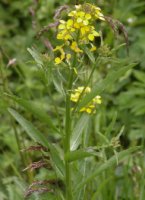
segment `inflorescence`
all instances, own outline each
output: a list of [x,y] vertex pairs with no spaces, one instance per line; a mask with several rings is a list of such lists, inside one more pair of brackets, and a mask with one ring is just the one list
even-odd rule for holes
[[[97,104],[101,104],[102,102],[101,96],[98,95],[92,99],[90,103],[89,103],[84,107],[80,109],[80,112],[86,112],[90,114],[93,113],[95,113],[95,109],[97,105]],[[71,101],[72,101],[76,103],[78,102],[80,98],[82,93],[84,94],[81,96],[85,96],[86,94],[91,92],[91,88],[89,87],[84,88],[84,86],[80,87],[76,88],[78,89],[73,90],[72,94],[71,95],[71,99],[70,97]]]
[[[79,54],[83,53],[83,48],[80,48],[84,45],[90,44],[90,51],[94,51],[96,50],[96,46],[94,45],[94,41],[96,37],[100,36],[99,32],[95,30],[95,22],[96,20],[100,20],[104,21],[105,20],[100,8],[88,3],[86,3],[82,5],[77,5],[75,6],[75,10],[69,12],[68,14],[68,18],[65,22],[65,20],[60,20],[59,23],[58,28],[57,39],[63,41],[63,45],[57,46],[54,50],[54,52],[58,51],[60,55],[55,58],[55,64],[59,64],[63,61],[65,61],[69,62],[70,61],[72,52],[74,52],[79,55]],[[65,50],[68,49],[67,51]]]

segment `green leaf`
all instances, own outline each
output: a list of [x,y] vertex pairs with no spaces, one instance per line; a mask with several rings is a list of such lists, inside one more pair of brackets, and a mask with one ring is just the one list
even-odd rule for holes
[[[103,164],[102,164],[98,167],[97,168],[95,171],[96,172],[93,172],[91,176],[87,177],[84,181],[77,186],[76,191],[78,190],[85,185],[91,181],[97,176],[99,175],[104,171],[112,167],[116,164],[116,155],[115,155],[112,157]],[[135,147],[125,150],[123,150],[123,151],[117,154],[118,161],[119,160],[124,159],[124,158],[129,156],[132,153],[142,148],[140,147]]]
[[34,114],[34,116],[38,118],[41,122],[45,123],[49,126],[54,130],[58,132],[57,128],[54,126],[51,120],[51,119],[43,109],[37,106],[32,102],[27,100],[21,99],[23,98],[18,98],[14,96],[8,95],[8,96],[20,105],[24,107],[25,109],[33,114]]
[[72,133],[70,144],[71,148],[70,147],[71,151],[76,150],[80,143],[82,134],[83,134],[83,130],[85,130],[88,124],[89,118],[90,116],[87,114],[83,114],[79,120],[78,121]]
[[65,159],[70,162],[85,158],[87,157],[94,156],[94,154],[83,150],[75,150],[77,151],[72,151],[66,154]]
[[57,149],[54,144],[50,144],[49,142],[49,147],[51,155],[53,162],[55,165],[55,167],[62,179],[64,176],[64,172],[65,174],[64,169],[64,164],[62,160],[61,160],[59,155],[60,155],[59,151]]
[[43,65],[42,59],[39,53],[40,52],[35,51],[37,50],[33,48],[31,49],[29,48],[27,49],[28,51],[31,55],[39,67],[42,67]]
[[62,160],[60,159],[59,154],[59,153],[55,147],[55,146],[49,143],[48,142],[46,138],[39,130],[34,127],[32,123],[27,120],[17,112],[14,109],[8,108],[9,113],[14,117],[17,122],[21,125],[26,132],[33,140],[50,149],[50,151],[53,163],[58,170],[59,170],[59,174],[63,177],[64,173],[64,165]]
[[49,147],[48,142],[44,135],[35,128],[32,123],[27,120],[17,112],[14,109],[8,108],[9,113],[15,118],[15,119],[23,128],[33,140],[39,143],[48,148]]
[[104,91],[108,89],[108,87],[109,87],[122,76],[130,69],[136,65],[136,63],[133,63],[129,65],[121,68],[119,68],[116,70],[110,70],[110,71],[106,77],[106,78],[97,83],[96,84],[93,88],[91,92],[86,95],[80,103],[78,107],[78,111],[79,110],[83,107],[87,105],[95,96],[100,94]]
[[107,128],[104,135],[108,137],[109,134],[110,136],[111,131],[112,131],[116,121],[117,117],[117,112],[114,112],[113,117],[111,122]]
[[85,47],[83,49],[93,64],[95,64],[95,58],[93,54],[90,50],[89,48]]
[[134,70],[133,72],[136,78],[140,81],[144,83],[145,83],[145,73],[138,70]]

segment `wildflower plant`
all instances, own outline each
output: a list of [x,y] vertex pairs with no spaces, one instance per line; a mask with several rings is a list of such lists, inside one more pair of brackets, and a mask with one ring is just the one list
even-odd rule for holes
[[[105,103],[103,96],[118,79],[134,66],[134,64],[124,65],[124,61],[115,66],[118,61],[117,58],[113,57],[114,63],[111,62],[111,57],[115,51],[108,48],[109,53],[100,53],[104,46],[106,50],[106,44],[104,44],[101,28],[101,22],[107,26],[106,18],[100,8],[93,4],[85,3],[68,8],[70,9],[66,12],[66,19],[58,19],[56,26],[56,36],[55,44],[58,43],[48,57],[39,53],[34,49],[28,49],[37,64],[38,68],[41,72],[42,79],[49,97],[50,101],[47,106],[49,107],[48,112],[54,116],[54,121],[43,109],[39,109],[32,102],[10,95],[8,96],[28,111],[34,114],[39,120],[44,122],[48,127],[48,135],[39,131],[34,125],[13,109],[9,109],[10,114],[15,118],[33,140],[38,143],[36,147],[28,148],[31,151],[41,151],[43,159],[28,166],[24,170],[31,170],[44,167],[53,172],[53,177],[46,176],[50,180],[44,180],[34,181],[26,193],[26,197],[30,195],[34,192],[46,192],[51,193],[50,199],[72,200],[97,199],[97,189],[99,186],[95,184],[95,178],[100,175],[106,170],[118,163],[118,161],[134,152],[138,148],[133,148],[118,152],[120,148],[119,138],[122,133],[123,129],[117,132],[115,138],[110,136],[116,117],[115,113],[109,127],[100,130],[96,128],[98,122],[98,118]],[[104,63],[111,65],[111,69],[107,70],[104,78],[99,71],[100,66],[104,67]],[[38,188],[33,188],[35,183],[46,187]],[[109,158],[105,153],[109,149],[112,153]],[[96,120],[94,128],[92,125],[92,119]],[[55,88],[55,95],[51,90]],[[99,38],[100,44],[96,43]],[[91,139],[91,135],[93,135],[94,140]],[[51,136],[53,139],[51,142]]]

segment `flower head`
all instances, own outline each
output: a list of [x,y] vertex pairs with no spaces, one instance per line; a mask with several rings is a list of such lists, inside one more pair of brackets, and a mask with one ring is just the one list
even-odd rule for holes
[[[92,43],[94,43],[95,38],[100,36],[99,32],[95,30],[95,26],[96,20],[105,20],[100,8],[88,3],[86,3],[82,5],[76,5],[74,10],[70,11],[68,14],[68,18],[65,22],[65,20],[60,20],[59,23],[60,23],[58,27],[57,39],[63,41],[63,45],[68,48],[69,47],[71,51],[76,53],[78,54],[83,53],[83,49],[81,49],[81,46],[84,45],[91,44],[92,47],[96,46]],[[57,57],[55,60],[57,65],[58,64],[65,60],[64,56],[65,55],[61,53],[61,57]],[[95,51],[96,48],[91,48],[90,51]]]
[[[86,112],[90,114],[93,113],[95,113],[95,109],[97,105],[97,104],[101,104],[102,102],[101,96],[97,95],[97,96],[93,98],[91,102],[90,102],[84,107],[80,109],[80,112]],[[83,95],[81,96],[85,96],[86,94],[91,92],[91,88],[89,87],[84,88],[84,86],[80,87],[79,87],[73,91],[71,95],[70,100],[76,103],[80,98],[83,91]]]

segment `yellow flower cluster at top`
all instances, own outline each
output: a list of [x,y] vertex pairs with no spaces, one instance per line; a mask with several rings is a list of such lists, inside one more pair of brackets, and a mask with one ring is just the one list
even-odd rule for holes
[[95,29],[94,22],[99,19],[104,21],[105,20],[100,8],[88,3],[86,3],[82,5],[76,5],[74,10],[68,13],[68,17],[67,21],[61,20],[60,21],[60,25],[59,23],[58,30],[57,39],[63,41],[63,45],[59,46],[58,46],[53,50],[55,51],[59,50],[60,52],[60,56],[55,58],[55,64],[60,64],[65,58],[68,62],[71,57],[71,56],[70,52],[69,55],[65,53],[63,49],[65,45],[66,46],[69,46],[72,51],[78,53],[83,53],[83,51],[80,47],[81,45],[86,44],[90,44],[91,46],[90,52],[91,51],[95,51],[96,47],[94,46],[93,41],[96,39],[94,38],[99,36],[99,31],[98,33]]
[[[80,109],[80,112],[86,112],[90,114],[93,113],[95,113],[95,109],[97,104],[101,104],[102,102],[101,96],[97,95],[98,96],[94,97],[90,103],[84,107]],[[70,100],[76,103],[80,98],[81,93],[83,92],[83,95],[81,96],[85,96],[86,94],[91,92],[91,88],[90,87],[86,87],[84,90],[84,86],[80,87],[79,87],[73,91],[71,95]]]

